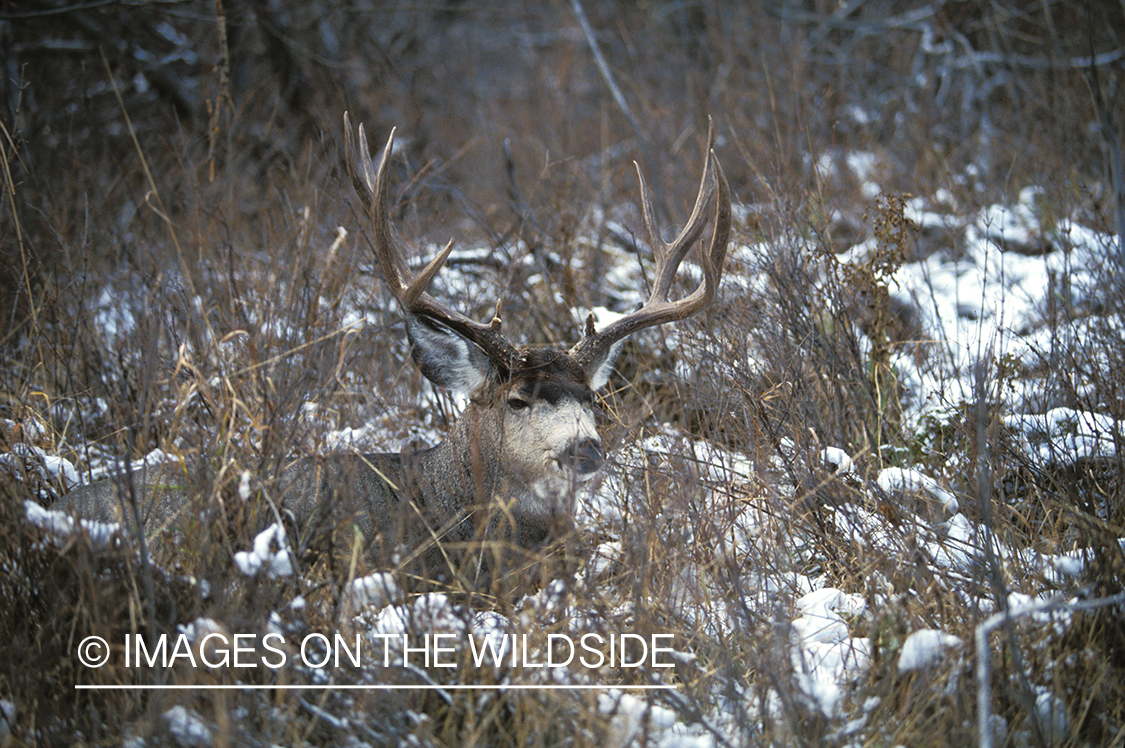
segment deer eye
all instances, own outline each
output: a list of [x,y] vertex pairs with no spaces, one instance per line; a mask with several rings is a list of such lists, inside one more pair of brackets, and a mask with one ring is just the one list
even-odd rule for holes
[[514,412],[519,412],[531,408],[531,403],[524,399],[516,396],[512,396],[507,400],[507,404],[510,410]]

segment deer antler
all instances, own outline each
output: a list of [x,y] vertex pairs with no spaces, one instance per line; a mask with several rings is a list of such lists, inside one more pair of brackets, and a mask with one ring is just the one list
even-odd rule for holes
[[[449,327],[481,348],[493,363],[505,371],[511,371],[518,356],[518,350],[500,334],[499,304],[491,322],[486,324],[475,321],[443,304],[425,291],[452,251],[453,241],[449,242],[443,251],[430,261],[420,273],[412,278],[403,250],[391,228],[388,205],[387,172],[395,135],[393,128],[383,149],[377,168],[372,163],[363,124],[358,125],[358,155],[353,145],[349,115],[344,113],[346,166],[356,190],[368,211],[374,235],[375,253],[386,284],[405,312],[430,318]],[[358,172],[353,161],[358,156]]]
[[[660,241],[656,232],[651,199],[641,171],[637,165],[645,228],[656,257],[656,273],[649,299],[637,310],[616,320],[600,332],[595,331],[593,314],[587,318],[582,339],[571,349],[570,354],[583,367],[602,358],[618,341],[639,330],[692,316],[712,304],[721,279],[731,226],[731,209],[728,183],[713,151],[713,133],[709,127],[707,149],[699,191],[692,213],[680,234],[670,244]],[[675,301],[669,300],[668,295],[672,281],[686,254],[701,236],[706,222],[705,207],[713,193],[715,198],[715,217],[709,248],[700,256],[704,277],[700,286],[689,296]]]

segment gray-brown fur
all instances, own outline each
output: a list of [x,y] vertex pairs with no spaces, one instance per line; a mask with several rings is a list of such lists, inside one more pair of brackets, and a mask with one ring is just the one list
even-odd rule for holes
[[197,502],[188,503],[191,492],[187,490],[190,482],[182,465],[169,464],[136,470],[75,488],[59,499],[54,508],[95,521],[120,524],[135,533],[137,526],[134,520],[133,495],[137,497],[140,525],[148,534],[159,533],[167,527],[176,527],[185,522],[194,520],[197,515]]
[[[571,529],[575,483],[556,496],[557,502],[546,507],[534,495],[533,481],[542,478],[542,466],[517,464],[521,453],[510,448],[511,414],[504,413],[508,398],[516,394],[528,403],[527,410],[552,406],[552,398],[590,402],[593,395],[582,372],[560,351],[527,351],[521,360],[527,367],[481,386],[442,443],[430,448],[393,454],[347,454],[305,458],[290,466],[283,478],[282,508],[291,515],[298,528],[297,546],[304,549],[326,533],[344,531],[338,543],[348,543],[357,528],[365,541],[367,558],[380,566],[404,566],[411,573],[433,578],[459,573],[475,584],[495,566],[497,550],[510,557],[518,548],[536,552]],[[600,466],[601,453],[587,457],[591,474]]]

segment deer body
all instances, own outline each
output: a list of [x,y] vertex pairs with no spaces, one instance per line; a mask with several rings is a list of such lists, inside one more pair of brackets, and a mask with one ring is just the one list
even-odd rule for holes
[[[390,224],[386,175],[394,136],[392,131],[377,167],[370,158],[361,124],[357,155],[345,114],[346,150],[352,182],[370,212],[375,250],[383,278],[403,309],[414,362],[432,383],[470,396],[469,404],[440,445],[396,454],[343,454],[301,458],[281,471],[279,509],[292,523],[298,552],[328,543],[350,550],[359,536],[368,559],[379,566],[412,564],[418,574],[431,578],[448,571],[470,574],[470,584],[479,584],[503,553],[526,551],[530,555],[566,535],[573,522],[575,489],[595,476],[605,460],[594,417],[594,392],[605,384],[624,338],[637,330],[690,316],[712,303],[721,274],[731,222],[727,184],[709,146],[695,209],[678,238],[666,245],[657,242],[647,190],[641,178],[645,223],[658,260],[652,294],[644,306],[598,332],[588,318],[581,341],[569,350],[516,346],[502,338],[498,316],[486,324],[470,320],[430,296],[425,290],[449,254],[452,243],[413,278]],[[161,467],[136,472],[130,480],[108,480],[75,489],[60,501],[60,507],[89,518],[121,521],[147,533],[199,516],[185,487],[183,467]],[[676,270],[705,227],[705,207],[714,195],[715,217],[709,249],[700,255],[705,280],[691,296],[671,302],[667,297]],[[457,550],[474,543],[486,548],[466,565]],[[130,521],[134,485],[141,527]]]
[[296,520],[300,548],[336,529],[345,528],[345,536],[354,526],[375,549],[380,561],[398,564],[421,548],[414,572],[426,576],[441,575],[452,561],[447,549],[485,540],[499,544],[497,549],[510,556],[516,550],[538,551],[571,529],[576,488],[596,475],[605,459],[591,409],[594,391],[561,350],[537,350],[525,362],[529,369],[511,375],[504,383],[484,382],[440,445],[398,454],[345,454],[304,458],[285,470],[282,505]]

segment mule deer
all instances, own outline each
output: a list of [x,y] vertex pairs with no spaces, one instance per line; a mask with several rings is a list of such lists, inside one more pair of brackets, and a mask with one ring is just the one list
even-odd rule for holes
[[[449,255],[452,242],[417,274],[412,274],[389,219],[388,171],[394,140],[392,129],[377,165],[372,162],[361,123],[356,151],[348,114],[344,115],[347,170],[369,215],[375,252],[383,279],[403,311],[414,362],[432,383],[468,395],[470,401],[443,441],[431,448],[397,454],[343,454],[301,458],[282,471],[280,506],[296,525],[299,550],[333,538],[350,551],[357,528],[375,565],[421,563],[414,571],[429,578],[459,568],[450,549],[470,541],[501,544],[510,550],[534,552],[565,534],[573,521],[575,488],[595,476],[604,462],[604,449],[595,425],[594,392],[605,384],[625,337],[639,330],[692,316],[711,304],[719,287],[730,229],[730,202],[727,182],[714,156],[710,132],[700,185],[693,210],[682,232],[670,243],[659,242],[648,191],[638,166],[644,224],[657,259],[651,295],[641,307],[597,331],[591,314],[578,343],[568,350],[514,345],[503,337],[499,315],[486,324],[470,319],[427,294],[427,288]],[[148,532],[185,507],[186,496],[172,469],[164,468],[138,475],[141,523]],[[64,507],[94,519],[128,518],[125,481],[104,481],[74,490],[61,501]],[[714,203],[714,221],[709,248],[699,256],[704,278],[698,288],[684,299],[668,299],[673,280],[686,254],[704,232],[709,201]],[[490,565],[484,552],[468,569],[470,585],[479,585],[481,569]]]

